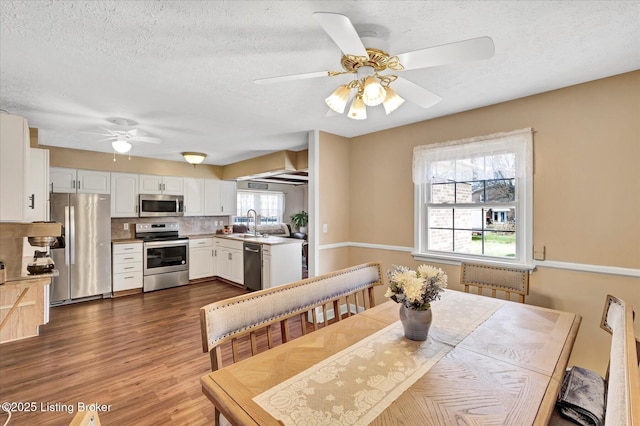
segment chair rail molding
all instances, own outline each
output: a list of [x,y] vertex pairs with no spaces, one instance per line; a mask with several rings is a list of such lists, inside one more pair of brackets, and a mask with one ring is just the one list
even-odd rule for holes
[[[640,278],[640,269],[618,267],[603,265],[587,264],[546,260],[544,261],[534,261],[535,267],[571,270],[577,271]],[[340,243],[325,244],[318,247],[319,250],[324,250],[349,247],[373,249],[406,252],[410,253],[420,260],[428,260],[445,264],[460,265],[463,261],[459,261],[447,259],[431,258],[427,256],[422,256],[414,251],[414,247],[399,246],[356,242],[338,242]]]

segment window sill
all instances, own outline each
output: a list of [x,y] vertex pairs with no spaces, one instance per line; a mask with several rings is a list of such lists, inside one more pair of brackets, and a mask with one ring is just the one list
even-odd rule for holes
[[412,256],[416,261],[433,262],[452,265],[459,265],[464,262],[493,266],[504,267],[527,270],[531,272],[537,267],[532,263],[526,263],[503,261],[497,259],[470,257],[458,254],[454,255],[450,255],[444,254],[412,252]]

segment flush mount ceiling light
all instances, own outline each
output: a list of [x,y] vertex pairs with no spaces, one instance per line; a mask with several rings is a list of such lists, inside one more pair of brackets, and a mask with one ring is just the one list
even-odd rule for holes
[[183,152],[180,154],[182,154],[186,161],[194,166],[203,162],[207,156],[207,155],[203,153],[193,152]]

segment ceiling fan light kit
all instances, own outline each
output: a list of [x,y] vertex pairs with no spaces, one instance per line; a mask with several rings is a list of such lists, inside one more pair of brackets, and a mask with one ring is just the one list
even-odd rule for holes
[[[366,106],[375,106],[383,104],[386,114],[390,114],[405,102],[405,98],[420,107],[427,108],[439,103],[442,98],[436,94],[410,81],[391,73],[385,74],[388,70],[395,71],[412,70],[474,60],[488,59],[493,56],[495,49],[492,39],[486,36],[412,51],[391,56],[383,50],[365,47],[362,40],[376,40],[375,33],[370,37],[365,31],[359,35],[349,18],[340,14],[328,12],[315,12],[313,16],[333,41],[343,53],[341,64],[344,71],[323,71],[259,79],[253,81],[258,84],[262,84],[356,73],[357,78],[345,85],[340,86],[324,101],[334,111],[342,115],[353,89],[356,95],[347,114],[349,118],[361,120],[366,118]],[[395,88],[404,98],[395,92],[390,86],[393,81]]]
[[123,139],[118,138],[120,139],[117,140],[112,142],[112,146],[115,151],[121,154],[127,153],[131,150],[132,146],[130,143]]
[[394,90],[387,86],[386,91],[386,96],[383,102],[384,109],[387,115],[392,112],[405,102],[405,100],[397,94]]
[[193,152],[181,152],[182,156],[184,157],[187,162],[195,166],[201,163],[206,159],[207,155],[203,153]]
[[351,105],[350,109],[348,113],[348,117],[357,120],[363,120],[367,118],[366,110],[366,106],[362,97],[358,94],[354,99]]

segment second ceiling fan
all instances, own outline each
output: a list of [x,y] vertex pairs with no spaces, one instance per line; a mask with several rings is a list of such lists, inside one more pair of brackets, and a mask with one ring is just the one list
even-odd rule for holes
[[274,83],[286,81],[349,74],[354,74],[354,79],[347,84],[339,86],[325,101],[330,109],[342,115],[351,97],[354,97],[347,115],[353,119],[366,119],[366,106],[376,106],[382,104],[387,115],[398,108],[406,99],[424,108],[431,107],[442,100],[440,96],[410,81],[396,75],[397,72],[475,60],[491,58],[495,50],[493,40],[486,36],[412,51],[391,56],[387,52],[371,47],[365,47],[355,28],[347,16],[328,12],[315,12],[313,16],[345,55],[341,59],[342,71],[322,71],[253,80],[256,84]]

